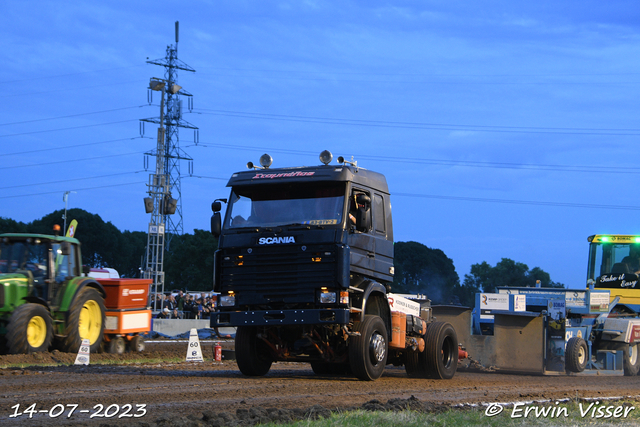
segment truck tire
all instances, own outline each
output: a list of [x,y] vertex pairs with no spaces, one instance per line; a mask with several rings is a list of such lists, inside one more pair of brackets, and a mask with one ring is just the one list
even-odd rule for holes
[[90,352],[97,352],[101,345],[103,340],[103,333],[105,321],[105,308],[103,299],[101,295],[96,289],[85,287],[79,291],[70,307],[67,317],[67,323],[65,329],[65,336],[62,340],[61,347],[63,351],[74,353],[78,351],[83,339],[88,338],[90,342]]
[[257,328],[249,326],[238,326],[235,339],[235,347],[236,359],[238,367],[243,374],[249,376],[263,376],[267,374],[272,364],[273,360],[269,353],[269,347],[257,337]]
[[423,354],[416,350],[407,350],[405,354],[405,359],[404,363],[406,372],[408,377],[413,378],[418,378],[426,376],[423,368],[421,370],[420,355]]
[[313,371],[316,375],[323,376],[332,376],[347,375],[351,373],[350,368],[348,364],[333,363],[319,362],[311,362],[311,366]]
[[457,369],[458,359],[458,346],[457,335],[452,325],[445,322],[434,322],[427,326],[427,331],[425,335],[425,350],[418,357],[420,368],[424,370],[424,377],[432,379],[450,379],[454,376]]
[[18,354],[39,352],[48,350],[51,344],[53,335],[52,318],[47,308],[39,304],[31,303],[25,303],[15,309],[7,326],[6,340],[9,353]]
[[587,341],[580,337],[571,337],[566,345],[565,356],[565,362],[566,370],[570,372],[574,372],[578,373],[584,371],[589,360]]
[[355,376],[361,380],[369,381],[378,379],[382,374],[386,365],[388,353],[388,337],[386,328],[384,323],[380,317],[375,315],[365,315],[363,320],[354,324],[354,332],[359,332],[360,336],[351,336],[349,344],[349,358],[351,369]]

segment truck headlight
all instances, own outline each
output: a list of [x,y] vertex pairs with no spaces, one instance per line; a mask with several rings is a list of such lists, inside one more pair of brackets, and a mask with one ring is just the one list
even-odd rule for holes
[[320,295],[320,303],[323,304],[335,303],[336,301],[336,292],[321,292]]
[[231,295],[227,296],[221,296],[220,301],[220,306],[224,307],[228,307],[236,305],[235,304],[235,297],[234,295]]

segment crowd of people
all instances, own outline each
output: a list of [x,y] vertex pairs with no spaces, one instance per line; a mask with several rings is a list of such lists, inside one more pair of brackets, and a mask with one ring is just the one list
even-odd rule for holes
[[153,310],[159,312],[156,318],[175,319],[208,319],[211,312],[216,310],[217,296],[213,293],[187,294],[180,290],[175,295],[171,293],[167,294],[157,294],[154,302],[150,305]]

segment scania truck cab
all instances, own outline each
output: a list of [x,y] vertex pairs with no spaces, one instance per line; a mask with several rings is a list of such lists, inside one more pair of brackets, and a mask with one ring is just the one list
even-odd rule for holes
[[[457,339],[451,325],[437,325],[438,335],[431,349],[425,349],[425,334],[430,320],[418,303],[406,302],[412,309],[397,313],[389,304],[389,287],[393,279],[393,231],[389,190],[384,175],[357,166],[357,162],[338,159],[339,165],[330,165],[332,154],[325,150],[320,156],[321,166],[269,169],[272,159],[267,155],[261,156],[261,168],[248,164],[250,170],[233,174],[227,185],[231,190],[229,198],[213,202],[212,233],[219,238],[214,263],[214,290],[220,293],[218,311],[211,315],[211,327],[237,326],[235,346],[238,366],[243,374],[253,376],[266,375],[274,361],[308,361],[317,375],[353,373],[362,380],[375,380],[383,373],[386,363],[406,364],[412,375],[445,378],[452,377],[457,365]],[[221,216],[221,202],[227,203],[226,215]],[[402,296],[391,298],[400,307]],[[427,353],[434,357],[430,362],[425,361]]]

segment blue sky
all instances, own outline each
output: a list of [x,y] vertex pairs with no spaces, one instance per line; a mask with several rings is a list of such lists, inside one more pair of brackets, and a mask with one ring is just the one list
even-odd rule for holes
[[140,138],[139,119],[159,116],[159,96],[148,106],[146,88],[151,77],[162,77],[164,69],[145,60],[164,58],[167,45],[174,43],[174,21],[180,21],[179,58],[197,71],[178,73],[178,82],[193,95],[194,109],[183,118],[200,129],[197,147],[191,129],[180,132],[180,147],[194,159],[192,177],[185,162],[182,166],[182,199],[185,231],[209,228],[210,202],[227,195],[226,178],[266,152],[274,157],[274,167],[316,165],[320,151],[327,149],[386,175],[391,189],[396,241],[414,240],[447,253],[462,279],[472,264],[486,261],[493,265],[504,257],[546,270],[554,280],[575,288],[585,286],[587,236],[596,233],[639,233],[637,200],[640,82],[640,10],[635,2],[391,1],[233,1],[185,2],[59,2],[27,1],[6,3],[2,37],[0,153],[3,157],[0,216],[28,222],[65,207],[61,195],[70,190],[69,208],[82,208],[125,230],[146,231],[150,216],[145,214],[142,201],[151,169],[145,171],[143,153],[155,149],[155,125],[145,124],[145,138]]

